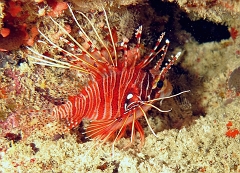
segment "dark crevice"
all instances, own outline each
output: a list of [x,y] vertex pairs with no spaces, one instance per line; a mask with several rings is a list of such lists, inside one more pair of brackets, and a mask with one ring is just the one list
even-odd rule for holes
[[[167,24],[165,26],[167,33],[172,32],[179,32],[180,30],[184,30],[191,34],[194,39],[201,44],[202,43],[215,41],[218,42],[224,39],[228,39],[230,36],[230,34],[228,30],[228,27],[224,25],[218,24],[202,19],[196,21],[192,21],[188,16],[188,14],[181,10],[176,3],[164,2],[157,0],[150,0],[149,3],[150,5],[154,10],[157,16],[161,17],[162,16],[169,16],[169,20]],[[176,35],[177,34],[173,34],[173,38],[169,38],[172,40],[170,41],[174,41],[174,35]]]
[[208,21],[201,19],[196,21],[192,21],[187,17],[184,15],[182,15],[180,20],[179,21],[179,22],[183,29],[190,33],[195,39],[195,40],[201,44],[202,43],[215,41],[218,42],[224,39],[228,39],[230,36],[230,34],[228,30],[228,27],[223,25],[218,24]]

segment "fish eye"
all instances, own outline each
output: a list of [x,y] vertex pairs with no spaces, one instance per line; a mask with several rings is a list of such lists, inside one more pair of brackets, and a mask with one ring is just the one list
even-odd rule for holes
[[163,80],[159,80],[157,83],[157,88],[161,89],[163,87],[164,83],[164,81]]
[[128,93],[126,97],[125,104],[124,102],[124,107],[125,111],[129,111],[134,108],[138,106],[139,104],[137,101],[140,99],[134,94],[136,93]]
[[129,101],[133,98],[133,94],[131,93],[129,93],[126,98],[125,104],[124,105],[125,111],[128,110],[128,107],[131,102]]
[[127,96],[127,100],[131,99],[132,97],[133,99],[133,94],[131,93],[130,92]]

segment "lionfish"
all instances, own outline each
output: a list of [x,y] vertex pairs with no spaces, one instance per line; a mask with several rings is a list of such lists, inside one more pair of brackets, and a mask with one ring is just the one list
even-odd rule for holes
[[[166,74],[182,52],[179,52],[174,56],[161,68],[170,43],[167,38],[165,42],[166,44],[160,48],[158,48],[165,34],[161,34],[154,47],[149,54],[143,57],[140,54],[140,44],[142,29],[142,25],[137,29],[135,35],[137,42],[134,48],[129,48],[127,42],[118,43],[114,37],[113,30],[111,30],[107,14],[103,7],[104,18],[106,27],[110,37],[108,41],[101,38],[94,25],[84,13],[79,12],[91,26],[101,47],[99,49],[90,38],[78,21],[70,6],[68,6],[73,19],[79,29],[79,36],[89,45],[87,49],[73,37],[67,30],[51,17],[51,21],[70,39],[60,38],[67,44],[76,49],[80,49],[81,54],[76,54],[72,51],[68,51],[52,41],[43,33],[39,30],[40,35],[47,41],[39,41],[42,43],[46,43],[50,46],[57,49],[62,52],[72,60],[66,61],[68,62],[55,59],[40,53],[32,48],[27,47],[33,54],[28,57],[35,59],[33,63],[61,68],[75,69],[89,77],[89,81],[85,87],[83,87],[77,95],[69,96],[67,102],[61,105],[56,105],[53,109],[51,114],[55,117],[66,120],[70,129],[78,126],[83,119],[91,120],[86,130],[87,136],[95,140],[105,142],[110,139],[114,140],[112,146],[125,134],[127,128],[131,130],[130,144],[133,144],[137,131],[140,135],[141,145],[143,145],[145,140],[144,131],[138,119],[144,116],[152,133],[156,136],[147,118],[146,113],[150,108],[154,108],[161,112],[167,112],[171,110],[164,111],[152,104],[167,98],[173,97],[187,91],[184,91],[175,95],[170,95],[173,88],[171,84],[166,78]],[[146,68],[158,54],[161,57],[151,69]]]

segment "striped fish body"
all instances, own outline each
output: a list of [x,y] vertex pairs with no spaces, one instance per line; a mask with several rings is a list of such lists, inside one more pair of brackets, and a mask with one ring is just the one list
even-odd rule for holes
[[[137,42],[134,48],[128,48],[127,42],[123,42],[119,45],[116,43],[118,42],[116,30],[111,30],[105,10],[103,9],[107,26],[109,33],[109,40],[103,40],[99,35],[88,17],[84,13],[80,13],[90,24],[98,39],[99,43],[102,47],[99,49],[87,34],[78,22],[72,10],[69,5],[69,10],[73,17],[73,19],[79,28],[80,32],[79,36],[90,46],[87,48],[80,43],[62,26],[50,17],[52,21],[71,41],[61,37],[65,44],[69,45],[73,48],[79,49],[82,55],[76,55],[72,52],[65,49],[55,43],[39,30],[39,32],[46,42],[40,40],[39,43],[47,44],[60,51],[72,60],[68,62],[58,60],[40,53],[32,48],[27,48],[36,56],[29,55],[30,58],[34,59],[36,64],[52,66],[59,68],[67,68],[77,70],[91,77],[86,86],[82,88],[78,95],[73,96],[69,96],[68,101],[64,104],[55,106],[52,111],[52,115],[57,118],[66,120],[70,129],[78,126],[82,119],[87,119],[92,120],[86,131],[88,136],[95,139],[105,141],[113,137],[115,142],[123,136],[128,126],[131,130],[131,144],[137,130],[140,134],[141,142],[144,143],[144,133],[140,123],[137,121],[140,117],[144,116],[151,131],[155,135],[149,123],[145,112],[151,108],[164,112],[152,104],[156,101],[162,100],[170,95],[172,91],[172,87],[170,83],[166,78],[166,74],[180,55],[180,52],[173,56],[162,68],[162,63],[165,57],[170,42],[166,38],[165,45],[160,48],[158,47],[164,37],[165,33],[160,36],[155,45],[148,55],[140,57],[140,42],[142,30],[142,25],[138,28],[135,35]],[[148,64],[159,54],[160,57],[152,68],[147,69]],[[104,43],[105,41],[109,44]]]
[[[89,83],[82,89],[78,95],[73,96],[69,96],[67,103],[56,107],[53,110],[53,116],[58,118],[67,120],[69,128],[71,129],[77,126],[83,119],[96,120],[93,124],[95,128],[98,121],[102,127],[105,120],[108,128],[104,129],[104,134],[108,135],[111,131],[112,134],[124,126],[125,127],[137,121],[138,118],[142,117],[146,111],[151,108],[151,105],[144,105],[141,101],[147,101],[156,98],[163,98],[170,95],[172,90],[171,84],[164,78],[164,86],[158,88],[152,89],[153,76],[149,71],[145,71],[136,67],[120,69],[116,67],[110,67],[106,72],[89,81]],[[97,137],[102,134],[101,139],[105,138],[102,131],[97,132],[94,130],[90,130],[95,132],[94,134],[88,133],[91,137]],[[107,123],[115,121],[110,129]],[[91,124],[88,129],[92,129]],[[133,113],[135,113],[135,117],[133,117]],[[142,111],[139,108],[141,105]]]

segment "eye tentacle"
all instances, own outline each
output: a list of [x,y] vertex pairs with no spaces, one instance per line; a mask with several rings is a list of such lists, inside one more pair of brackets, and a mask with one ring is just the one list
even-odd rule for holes
[[187,91],[183,91],[179,93],[169,96],[156,98],[157,99],[146,100],[148,101],[142,101],[142,103],[150,103],[156,101],[162,100],[175,97],[184,93],[190,92],[190,90],[185,90]]
[[168,110],[164,111],[166,110],[162,110],[159,108],[150,103],[147,103],[141,102],[142,104],[147,105],[148,105],[154,108],[160,112],[165,112],[166,113],[172,111],[172,108]]

